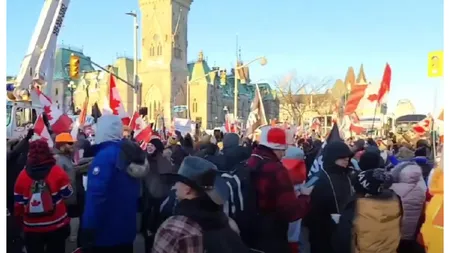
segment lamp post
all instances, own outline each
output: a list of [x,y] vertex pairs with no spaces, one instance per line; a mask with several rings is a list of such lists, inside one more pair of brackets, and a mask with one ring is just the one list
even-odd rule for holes
[[68,85],[69,91],[70,91],[71,99],[71,108],[72,114],[75,114],[74,96],[74,92],[76,88],[76,86],[74,82],[72,81],[70,81]]
[[257,61],[259,61],[260,65],[263,66],[267,64],[267,59],[263,56],[262,56],[248,62],[248,63],[240,65],[238,65],[238,62],[236,62],[234,78],[234,117],[237,118],[238,106],[238,86],[237,71],[242,68],[246,67],[253,63]]
[[140,83],[138,80],[138,31],[139,27],[138,20],[137,12],[135,11],[131,11],[131,12],[124,13],[129,16],[133,17],[134,23],[133,22],[134,40],[134,49],[133,70],[133,82],[134,88],[133,105],[133,109],[136,110],[140,107],[140,101],[138,103],[138,99],[140,100],[140,96],[137,95],[140,94]]

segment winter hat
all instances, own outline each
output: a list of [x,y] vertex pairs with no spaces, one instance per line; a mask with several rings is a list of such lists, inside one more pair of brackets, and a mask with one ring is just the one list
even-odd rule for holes
[[274,127],[266,125],[260,128],[261,133],[260,134],[259,146],[260,145],[267,147],[274,150],[286,150],[288,146],[287,143],[287,138],[286,131],[283,129],[278,127]]
[[41,165],[55,163],[55,159],[48,145],[47,141],[46,141],[42,139],[40,139],[30,142],[27,160],[27,166],[34,167]]
[[289,159],[304,160],[305,157],[304,152],[301,148],[294,147],[290,146],[292,147],[288,147],[288,148],[285,152],[285,156],[282,158],[286,159]]
[[240,141],[239,135],[238,135],[235,133],[226,133],[223,138],[223,147],[224,149],[231,148],[235,147],[239,145],[239,139]]
[[383,169],[377,168],[379,169],[372,169],[364,171],[358,173],[355,179],[354,186],[355,191],[358,193],[373,195],[380,195],[384,189],[389,189],[393,181],[392,176]]
[[334,166],[336,160],[343,158],[350,158],[354,155],[353,154],[347,144],[341,141],[332,141],[325,146],[323,152],[323,162],[325,167],[332,166]]
[[397,154],[397,158],[401,160],[409,160],[413,158],[414,156],[414,152],[408,148],[406,147],[401,147],[398,152]]
[[156,138],[155,138],[150,140],[149,144],[151,144],[155,147],[155,151],[158,153],[162,153],[164,150],[164,146],[161,140]]
[[281,161],[282,161],[283,166],[287,169],[292,182],[294,185],[303,183],[306,179],[306,165],[304,159],[304,153],[302,149],[295,147],[289,147],[286,151],[284,156]]
[[376,152],[372,151],[365,151],[361,156],[358,164],[361,170],[364,171],[372,169],[380,168],[380,160],[381,156]]

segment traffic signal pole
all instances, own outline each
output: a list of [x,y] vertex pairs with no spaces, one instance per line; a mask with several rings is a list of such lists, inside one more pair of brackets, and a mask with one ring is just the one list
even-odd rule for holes
[[[125,83],[126,84],[134,90],[136,89],[134,85],[126,80],[117,75],[111,71],[107,69],[96,63],[89,58],[84,57],[76,56],[77,57],[81,59],[81,58],[87,61],[91,64],[97,67],[103,71],[104,71],[115,77],[119,80]],[[78,68],[79,70],[79,65]],[[70,67],[72,67],[71,65]],[[79,61],[78,62],[79,64]]]

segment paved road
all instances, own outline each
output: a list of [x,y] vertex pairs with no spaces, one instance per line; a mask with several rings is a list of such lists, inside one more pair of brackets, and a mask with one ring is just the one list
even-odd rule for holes
[[[144,239],[141,234],[138,234],[134,243],[134,253],[146,253],[145,250],[144,243]],[[68,241],[67,240],[66,247],[66,253],[70,253],[74,250],[76,249],[76,243],[72,243]]]

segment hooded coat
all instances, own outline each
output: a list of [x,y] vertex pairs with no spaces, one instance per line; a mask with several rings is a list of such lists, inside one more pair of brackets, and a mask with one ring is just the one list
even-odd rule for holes
[[[96,153],[88,172],[85,207],[82,219],[82,229],[84,234],[83,247],[104,247],[129,244],[132,244],[136,235],[136,217],[140,186],[140,180],[135,177],[145,175],[145,169],[148,164],[146,163],[145,154],[141,149],[143,156],[136,154],[129,156],[130,152],[124,152],[123,146],[130,148],[129,143],[123,143],[122,138],[123,127],[121,119],[115,115],[104,115],[97,121],[97,130],[95,138],[96,147],[95,148]],[[140,149],[132,149],[136,151]]]
[[327,253],[332,252],[331,236],[336,228],[336,225],[332,219],[330,214],[338,214],[342,211],[351,198],[353,191],[350,176],[350,169],[341,167],[336,165],[335,161],[340,158],[348,157],[350,159],[352,153],[347,145],[342,142],[331,142],[326,145],[323,152],[323,169],[318,172],[318,179],[311,194],[311,209],[309,213],[303,221],[310,231],[310,240],[311,252],[318,253]]
[[423,178],[421,167],[412,162],[405,162],[395,167],[391,172],[395,182],[391,188],[396,194],[400,196],[403,206],[404,213],[402,221],[402,239],[407,240],[415,240],[422,224],[421,217],[423,213],[425,204],[427,187]]

